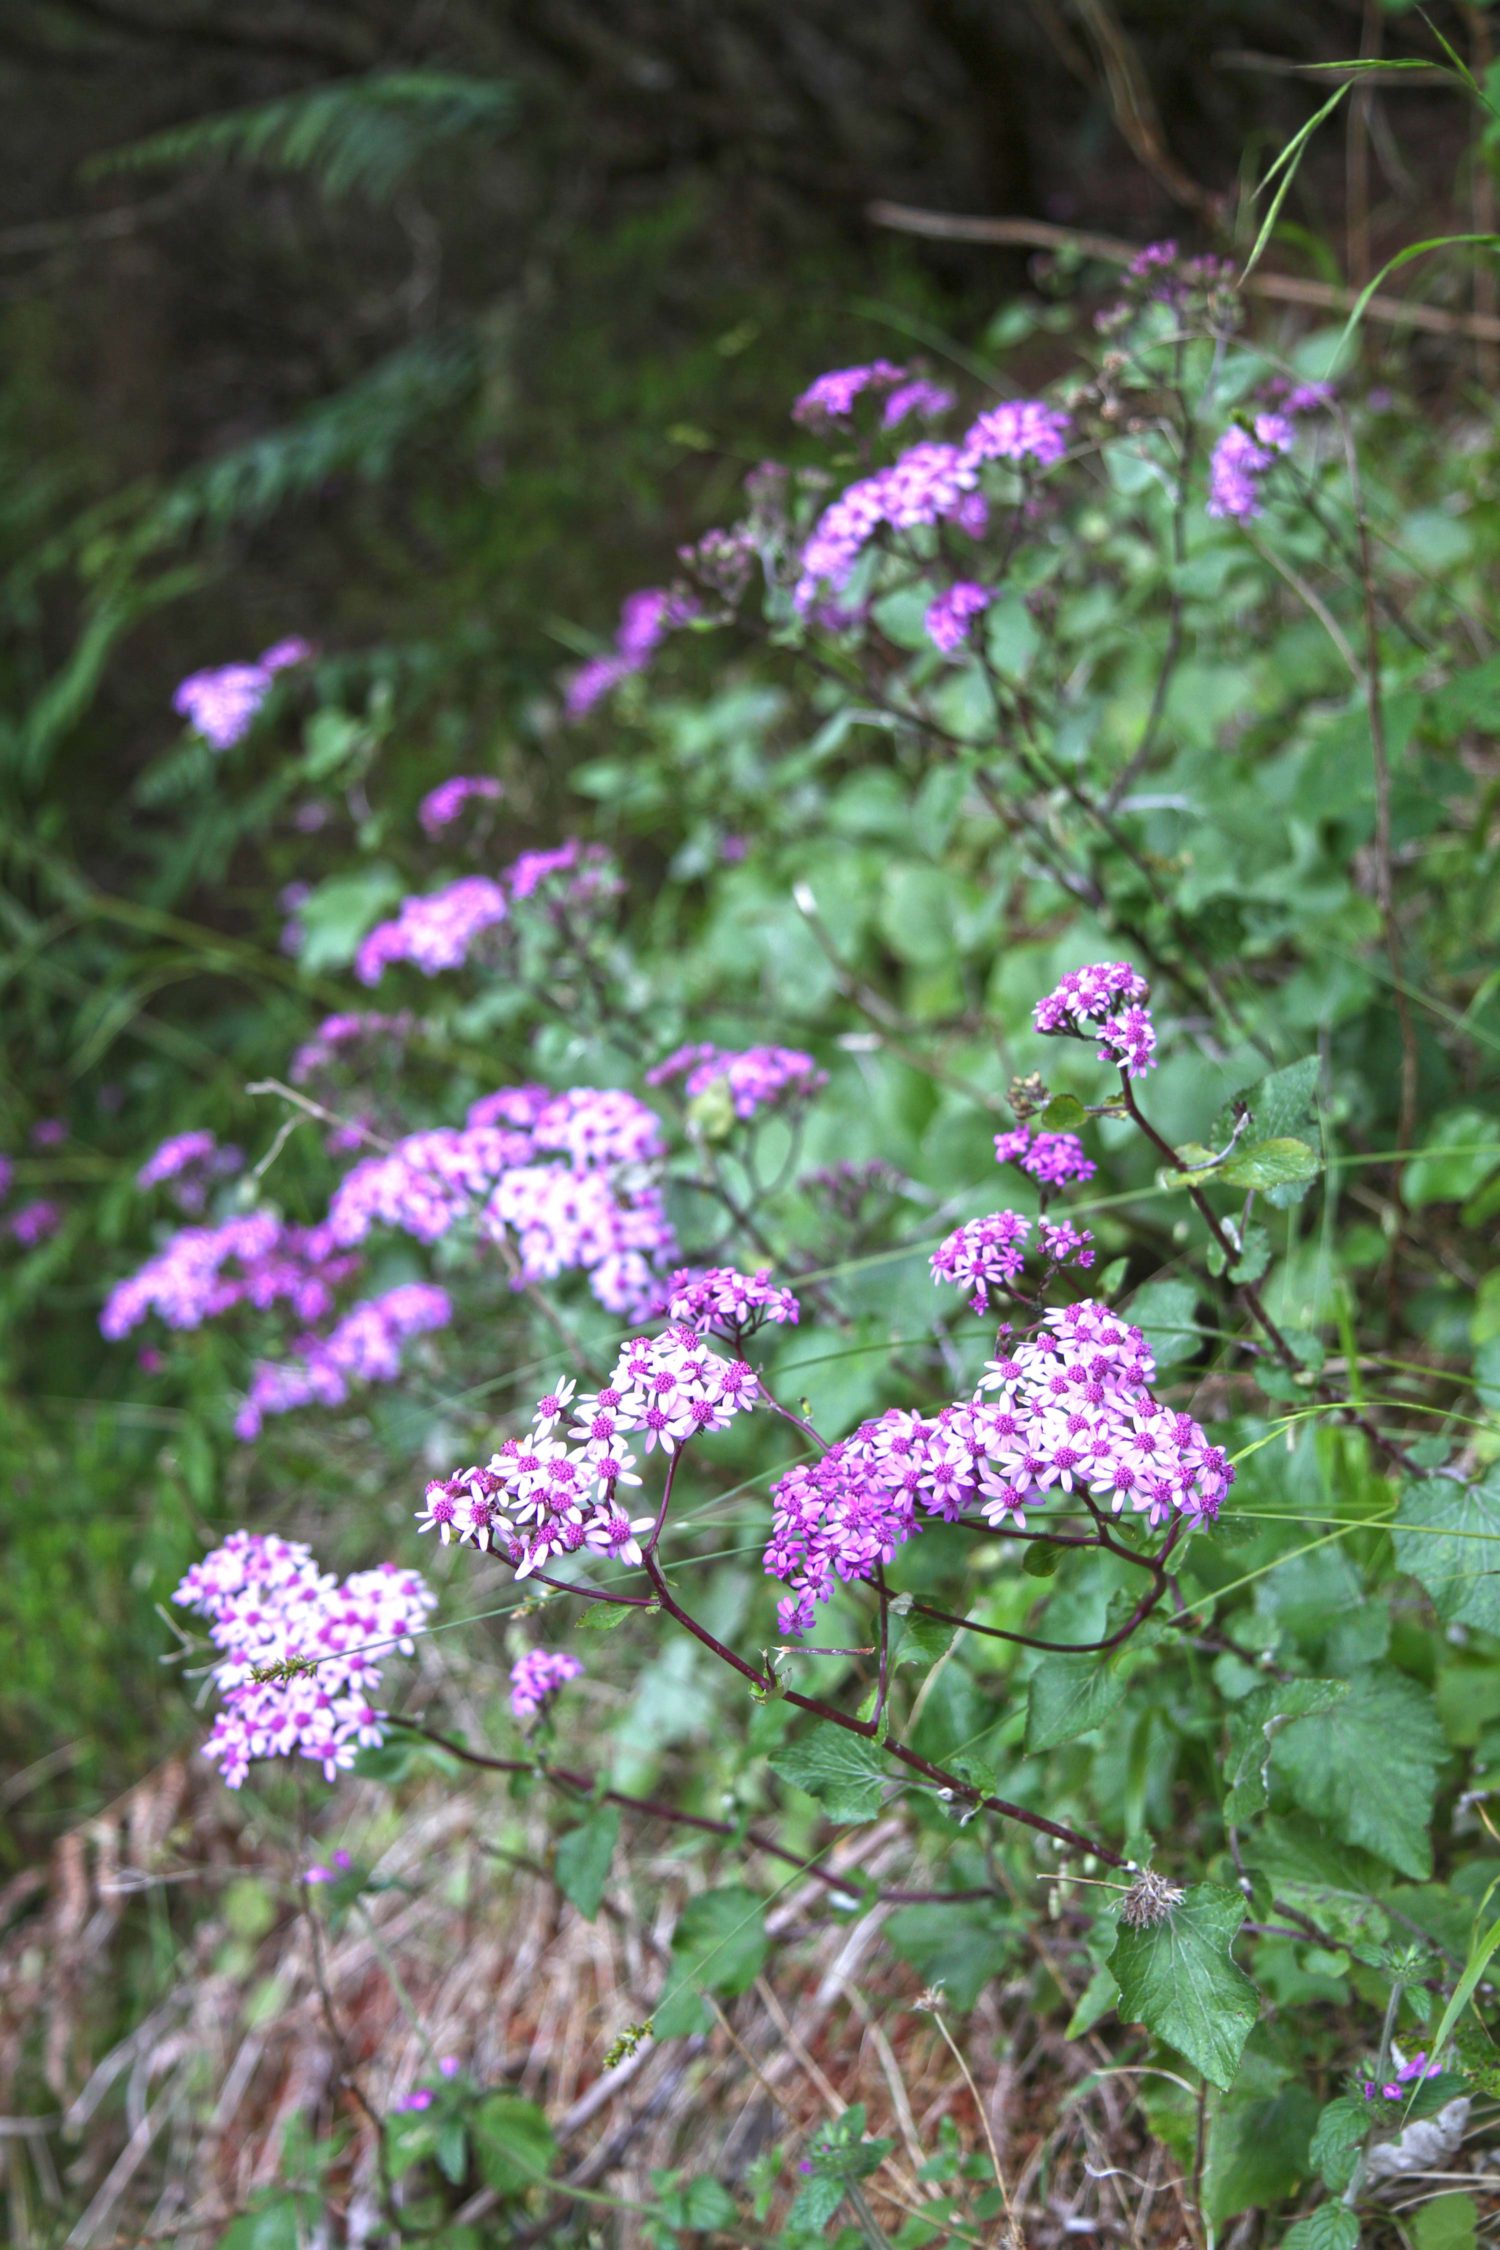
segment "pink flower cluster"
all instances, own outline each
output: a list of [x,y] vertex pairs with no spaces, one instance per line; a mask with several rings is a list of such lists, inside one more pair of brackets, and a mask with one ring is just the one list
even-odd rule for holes
[[1245,521],[1262,514],[1261,483],[1277,457],[1291,451],[1296,429],[1284,413],[1267,412],[1256,415],[1250,428],[1236,423],[1226,430],[1214,446],[1210,462],[1210,494],[1206,510],[1211,517]]
[[481,935],[506,920],[509,908],[501,886],[486,876],[463,877],[435,893],[405,897],[395,920],[376,925],[361,943],[355,958],[355,974],[361,983],[374,987],[392,964],[408,960],[427,977],[463,965]]
[[473,1105],[465,1128],[440,1128],[406,1137],[386,1154],[365,1159],[350,1171],[331,1199],[328,1225],[337,1242],[360,1243],[375,1225],[389,1226],[433,1243],[467,1217],[474,1220],[481,1237],[513,1243],[525,1282],[550,1280],[567,1270],[584,1270],[599,1302],[622,1318],[638,1319],[657,1306],[678,1245],[658,1188],[646,1173],[665,1153],[660,1122],[652,1111],[626,1091],[574,1088],[554,1097],[540,1087],[505,1088]]
[[772,1284],[768,1267],[748,1276],[730,1268],[714,1268],[698,1273],[683,1268],[672,1276],[667,1311],[669,1319],[700,1334],[718,1334],[737,1346],[764,1325],[797,1324],[801,1306],[792,1291]]
[[1023,1124],[994,1138],[996,1162],[1015,1164],[1043,1187],[1061,1186],[1072,1180],[1083,1182],[1095,1176],[1096,1166],[1087,1156],[1078,1137],[1071,1132],[1045,1132]]
[[1083,1489],[1118,1513],[1128,1508],[1157,1526],[1177,1516],[1193,1526],[1213,1521],[1234,1478],[1233,1467],[1191,1416],[1163,1408],[1150,1393],[1155,1364],[1140,1332],[1094,1301],[1047,1313],[1035,1333],[989,1364],[974,1397],[927,1416],[891,1409],[809,1464],[799,1464],[773,1487],[773,1526],[764,1569],[791,1587],[778,1612],[782,1632],[801,1634],[838,1583],[871,1578],[930,1517],[953,1521],[975,1510],[994,1527],[1025,1526],[1026,1511],[1044,1505],[1051,1493]]
[[[945,1237],[930,1262],[935,1282],[969,1288],[974,1311],[985,1312],[992,1292],[1004,1295],[1022,1274],[1033,1221],[1021,1214],[1007,1209],[966,1223]],[[1069,1262],[1085,1269],[1094,1263],[1093,1236],[1067,1222],[1055,1223],[1043,1218],[1038,1223],[1038,1244],[1052,1271]]]
[[355,957],[355,975],[368,987],[377,984],[391,965],[407,960],[428,976],[464,965],[480,938],[509,921],[514,910],[533,900],[555,920],[596,907],[619,894],[624,885],[612,858],[604,848],[570,839],[558,847],[522,853],[500,879],[479,875],[466,876],[435,892],[405,897],[396,919],[376,925],[363,940]]
[[358,1269],[358,1260],[344,1254],[327,1224],[307,1229],[289,1225],[272,1213],[261,1211],[234,1216],[213,1227],[187,1227],[174,1234],[157,1254],[110,1292],[100,1317],[101,1332],[110,1340],[119,1340],[154,1312],[172,1328],[193,1329],[243,1303],[261,1309],[286,1301],[300,1322],[317,1322],[331,1311],[337,1286]]
[[512,1665],[510,1673],[510,1701],[512,1713],[520,1721],[536,1718],[564,1685],[583,1674],[584,1666],[569,1652],[538,1649],[526,1652]]
[[[892,463],[855,482],[824,510],[804,547],[793,602],[804,613],[812,607],[824,586],[839,593],[848,583],[865,548],[882,530],[912,530],[952,519],[964,520],[967,502],[977,496],[983,467],[996,460],[1050,465],[1063,457],[1069,420],[1066,413],[1038,401],[1009,401],[980,415],[959,445],[927,440],[908,449]],[[982,528],[983,515],[969,518],[968,528]]]
[[436,786],[423,797],[418,808],[418,818],[423,829],[430,836],[435,836],[458,819],[465,805],[473,800],[498,801],[504,794],[501,782],[490,776],[454,776]]
[[623,878],[606,848],[569,838],[557,847],[523,852],[505,872],[502,879],[513,909],[534,900],[556,917],[590,911],[621,894],[624,888]]
[[452,1303],[444,1289],[414,1281],[353,1305],[326,1335],[303,1338],[297,1358],[283,1363],[259,1363],[253,1373],[249,1393],[235,1420],[235,1434],[245,1442],[258,1436],[266,1417],[284,1414],[311,1403],[332,1407],[342,1405],[354,1386],[395,1381],[401,1370],[404,1343],[412,1336],[446,1327],[452,1319]]
[[63,1220],[63,1207],[51,1198],[37,1198],[17,1207],[9,1216],[7,1224],[13,1239],[24,1248],[34,1248],[58,1232]]
[[647,1083],[655,1087],[681,1079],[684,1098],[693,1101],[721,1082],[727,1087],[735,1116],[747,1121],[763,1106],[807,1100],[827,1083],[827,1077],[804,1052],[773,1046],[758,1046],[744,1051],[726,1051],[708,1043],[696,1043],[678,1049],[647,1072]]
[[956,401],[952,392],[921,377],[911,377],[905,368],[883,359],[864,365],[829,371],[816,379],[793,404],[792,419],[810,427],[827,426],[850,418],[859,399],[866,394],[885,394],[881,418],[884,428],[894,428],[914,414],[933,419],[950,410]]
[[1128,1077],[1139,1077],[1155,1066],[1157,1037],[1150,1012],[1143,1004],[1149,989],[1144,979],[1126,962],[1096,963],[1065,974],[1054,991],[1035,1004],[1033,1020],[1039,1033],[1096,1039],[1098,1060],[1113,1063]]
[[671,590],[654,588],[636,591],[624,601],[613,650],[580,666],[567,683],[564,700],[565,715],[571,720],[580,720],[627,677],[643,670],[667,634],[691,621],[698,611],[693,598]]
[[225,1784],[238,1789],[255,1760],[296,1754],[317,1761],[328,1780],[353,1763],[359,1749],[384,1740],[384,1715],[370,1703],[392,1644],[409,1654],[436,1599],[417,1573],[388,1564],[339,1581],[319,1569],[306,1544],[240,1530],[188,1571],[173,1599],[209,1621],[209,1638],[222,1655],[211,1671],[223,1704],[203,1753],[220,1766]]
[[929,638],[942,655],[952,656],[966,643],[973,621],[990,605],[992,598],[990,591],[977,583],[960,580],[947,589],[930,604],[925,614],[924,625]]
[[289,639],[272,645],[257,660],[200,671],[184,678],[173,695],[173,707],[216,752],[232,747],[247,734],[279,671],[309,659],[313,649],[305,640]]
[[144,1190],[170,1182],[174,1202],[186,1213],[201,1213],[213,1184],[242,1170],[244,1157],[237,1147],[219,1145],[213,1132],[200,1128],[168,1138],[152,1154],[136,1175],[136,1185]]
[[491,1549],[512,1562],[518,1578],[527,1577],[555,1556],[587,1551],[634,1566],[643,1560],[639,1534],[653,1530],[654,1517],[629,1518],[621,1494],[642,1484],[629,1440],[669,1457],[696,1436],[724,1429],[736,1414],[755,1406],[759,1389],[754,1371],[742,1360],[723,1359],[686,1328],[673,1327],[658,1336],[633,1339],[622,1349],[608,1382],[595,1394],[574,1399],[575,1383],[569,1378],[539,1402],[533,1424],[524,1439],[507,1438],[485,1467],[469,1467],[428,1485],[418,1520],[423,1530],[436,1528],[442,1540]]

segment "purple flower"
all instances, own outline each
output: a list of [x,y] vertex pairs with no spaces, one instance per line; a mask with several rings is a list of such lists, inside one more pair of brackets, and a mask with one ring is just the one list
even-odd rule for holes
[[[436,1529],[440,1540],[493,1550],[509,1560],[522,1579],[552,1559],[588,1549],[613,1561],[640,1566],[640,1535],[653,1529],[654,1516],[627,1517],[621,1495],[641,1485],[629,1441],[639,1438],[644,1453],[669,1456],[699,1436],[721,1430],[739,1413],[755,1407],[759,1384],[747,1362],[720,1357],[687,1327],[672,1327],[659,1336],[635,1338],[623,1348],[608,1381],[596,1395],[574,1399],[569,1384],[561,1384],[539,1402],[532,1426],[522,1437],[506,1438],[485,1467],[471,1466],[429,1484],[418,1520],[422,1530]],[[572,1419],[564,1434],[558,1425],[570,1414]]]
[[435,893],[406,897],[396,920],[377,925],[362,941],[355,959],[355,975],[366,986],[378,984],[389,965],[407,960],[429,977],[464,964],[482,934],[504,922],[509,910],[501,887],[486,876],[467,876]]
[[161,1143],[136,1174],[136,1185],[144,1190],[170,1183],[174,1202],[186,1213],[195,1214],[203,1210],[213,1182],[232,1176],[243,1168],[244,1156],[237,1147],[219,1145],[213,1133],[203,1128],[174,1136]]
[[337,1286],[357,1269],[358,1260],[345,1255],[326,1225],[309,1229],[288,1226],[269,1211],[235,1215],[216,1226],[182,1228],[145,1265],[111,1290],[99,1322],[104,1337],[116,1342],[154,1312],[173,1328],[191,1329],[245,1302],[262,1309],[284,1300],[303,1323],[323,1319],[331,1311]]
[[967,640],[971,624],[990,604],[992,596],[989,590],[973,582],[958,581],[935,599],[927,609],[924,622],[928,636],[941,653],[948,656],[954,655]]
[[[209,1621],[209,1639],[220,1653],[211,1673],[223,1704],[203,1754],[220,1766],[225,1784],[237,1789],[256,1760],[296,1754],[318,1762],[327,1781],[352,1763],[360,1746],[383,1740],[382,1716],[369,1702],[393,1645],[409,1655],[436,1599],[417,1573],[388,1564],[339,1581],[319,1569],[306,1545],[239,1530],[187,1572],[173,1599]],[[332,1880],[327,1869],[310,1871],[308,1880]]]
[[885,401],[881,416],[882,426],[887,429],[895,428],[914,415],[923,420],[937,419],[952,409],[956,403],[955,394],[945,387],[919,377],[903,384],[890,392]]
[[519,1720],[531,1719],[540,1714],[551,1699],[570,1681],[582,1675],[584,1668],[577,1658],[564,1651],[533,1650],[526,1653],[512,1665],[510,1698],[513,1715]]
[[684,1097],[692,1102],[721,1082],[726,1088],[736,1117],[747,1121],[763,1106],[802,1103],[826,1085],[827,1077],[806,1053],[767,1045],[741,1051],[726,1051],[707,1043],[698,1043],[677,1050],[647,1072],[647,1084],[656,1086],[682,1079]]
[[1096,1038],[1098,1060],[1115,1063],[1127,1076],[1138,1077],[1155,1066],[1157,1037],[1149,1010],[1143,1004],[1149,989],[1144,979],[1127,962],[1097,963],[1065,975],[1054,990],[1035,1005],[1033,1019],[1037,1030],[1045,1034]]
[[772,1285],[767,1267],[750,1277],[728,1268],[715,1268],[696,1274],[685,1268],[672,1275],[668,1317],[700,1334],[719,1333],[735,1344],[765,1324],[796,1324],[800,1313],[799,1303],[792,1291]]
[[9,1228],[13,1238],[23,1247],[32,1248],[54,1235],[62,1225],[63,1213],[62,1206],[52,1199],[41,1198],[18,1207],[10,1216]]
[[994,1146],[997,1162],[1016,1164],[1039,1184],[1050,1187],[1063,1185],[1072,1180],[1085,1181],[1095,1176],[1096,1166],[1086,1155],[1078,1136],[1067,1132],[1050,1133],[1039,1131],[1029,1125],[1023,1125],[995,1137]]
[[493,777],[455,776],[440,784],[424,796],[418,808],[418,817],[423,828],[429,836],[434,836],[457,819],[466,803],[475,800],[496,801],[503,795],[502,785]]
[[431,2089],[419,2088],[409,2093],[398,2102],[397,2107],[408,2112],[424,2112],[432,2106],[435,2097]]
[[623,603],[613,651],[589,661],[572,675],[565,686],[564,711],[569,720],[579,720],[626,678],[644,669],[661,642],[670,632],[690,622],[700,612],[693,596],[669,589],[651,588],[632,593]]
[[1440,2074],[1441,2066],[1436,2060],[1430,2062],[1424,2049],[1403,2063],[1396,2053],[1398,2065],[1393,2079],[1383,2085],[1372,2079],[1363,2082],[1363,2096],[1368,2101],[1381,2097],[1388,2103],[1398,2103],[1403,2097],[1403,2089],[1413,2082]]
[[1261,482],[1278,455],[1289,452],[1295,437],[1294,427],[1284,414],[1269,412],[1255,416],[1252,429],[1234,423],[1215,444],[1210,463],[1210,495],[1206,510],[1212,517],[1246,521],[1262,513]]
[[980,414],[964,439],[964,457],[974,463],[999,459],[1017,463],[1030,459],[1045,467],[1063,459],[1070,419],[1065,411],[1035,400],[1011,400]]
[[48,1118],[37,1121],[31,1129],[30,1140],[33,1147],[40,1150],[54,1149],[65,1145],[69,1138],[69,1127],[65,1120],[58,1118]]
[[625,886],[614,860],[604,847],[569,838],[559,846],[522,853],[504,873],[503,883],[513,909],[534,901],[538,910],[560,924],[597,908],[622,894]]
[[0,1199],[4,1198],[9,1192],[14,1176],[13,1166],[9,1158],[0,1154]]
[[276,672],[306,660],[313,652],[307,641],[291,639],[274,644],[252,663],[236,663],[195,673],[182,680],[173,697],[173,706],[216,751],[224,751],[240,741],[249,730],[274,681]]
[[[1024,1526],[1027,1510],[1046,1505],[1050,1494],[1085,1491],[1117,1513],[1127,1508],[1158,1524],[1178,1515],[1191,1525],[1212,1522],[1234,1478],[1234,1469],[1191,1416],[1162,1408],[1149,1392],[1155,1369],[1143,1336],[1100,1304],[1087,1300],[1044,1316],[1040,1329],[990,1362],[976,1394],[928,1416],[891,1409],[810,1463],[797,1465],[773,1489],[773,1525],[764,1568],[792,1589],[777,1610],[782,1632],[802,1634],[840,1581],[867,1579],[931,1518],[951,1521],[976,1511],[998,1529]],[[1002,1254],[1008,1245],[996,1235],[979,1249]]]
[[857,402],[868,391],[889,391],[906,381],[906,370],[888,361],[878,360],[867,364],[829,371],[816,379],[796,400],[792,409],[792,419],[805,425],[816,426],[849,419]]
[[354,1386],[393,1382],[401,1372],[404,1345],[411,1337],[449,1325],[453,1309],[447,1293],[434,1285],[414,1282],[398,1285],[380,1296],[354,1305],[326,1336],[306,1336],[297,1359],[280,1363],[259,1363],[254,1370],[248,1395],[235,1419],[235,1435],[246,1442],[258,1436],[266,1417],[284,1414],[313,1402],[329,1408],[343,1404]]

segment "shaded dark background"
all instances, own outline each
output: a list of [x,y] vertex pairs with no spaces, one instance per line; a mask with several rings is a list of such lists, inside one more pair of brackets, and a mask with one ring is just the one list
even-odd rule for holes
[[[8,158],[0,224],[0,322],[8,559],[33,558],[12,598],[6,685],[16,728],[65,662],[117,552],[100,550],[193,474],[372,384],[385,424],[249,503],[184,505],[151,559],[188,558],[202,585],[145,603],[78,704],[68,763],[129,774],[160,744],[162,707],[179,673],[298,629],[333,647],[407,638],[540,678],[559,660],[558,619],[597,628],[627,585],[659,573],[670,537],[724,500],[761,446],[781,442],[788,395],[828,360],[906,349],[926,328],[972,339],[1037,266],[1026,250],[906,238],[871,223],[872,200],[1222,244],[1245,167],[1262,165],[1328,91],[1299,66],[1360,53],[1437,51],[1422,18],[1345,0],[875,0],[851,10],[842,0],[550,0],[534,6],[309,0],[251,11],[216,0],[13,0],[0,16],[0,125]],[[1448,216],[1464,132],[1452,92],[1373,85],[1314,148],[1287,206],[1281,256],[1326,279],[1364,279],[1373,256]],[[207,120],[329,87],[415,70],[505,89],[504,109],[436,146],[385,195],[343,191],[317,160],[301,173],[230,161],[193,135]],[[34,805],[65,746],[56,739],[9,775]],[[177,162],[119,156],[173,127],[190,127]],[[1443,22],[1461,43],[1483,38],[1482,11],[1448,8]],[[35,568],[39,537],[61,541],[53,569]]]

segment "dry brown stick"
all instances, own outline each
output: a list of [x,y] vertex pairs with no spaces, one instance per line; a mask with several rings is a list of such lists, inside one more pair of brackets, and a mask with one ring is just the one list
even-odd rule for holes
[[[879,199],[866,207],[866,216],[877,226],[938,240],[967,241],[1011,247],[1074,251],[1108,264],[1128,266],[1143,246],[1118,238],[1031,219],[942,213]],[[1484,312],[1462,313],[1377,293],[1364,302],[1364,317],[1392,325],[1403,325],[1447,336],[1460,335],[1500,344],[1500,315]],[[1350,313],[1358,300],[1354,291],[1306,278],[1271,273],[1260,267],[1243,284],[1250,294],[1324,311]]]

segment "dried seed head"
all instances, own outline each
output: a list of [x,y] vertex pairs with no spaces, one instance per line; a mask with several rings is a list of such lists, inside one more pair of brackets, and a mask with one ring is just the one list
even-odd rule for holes
[[1172,1909],[1182,1901],[1185,1892],[1152,1870],[1141,1871],[1127,1893],[1120,1908],[1121,1918],[1129,1928],[1146,1929],[1156,1927],[1169,1918]]

